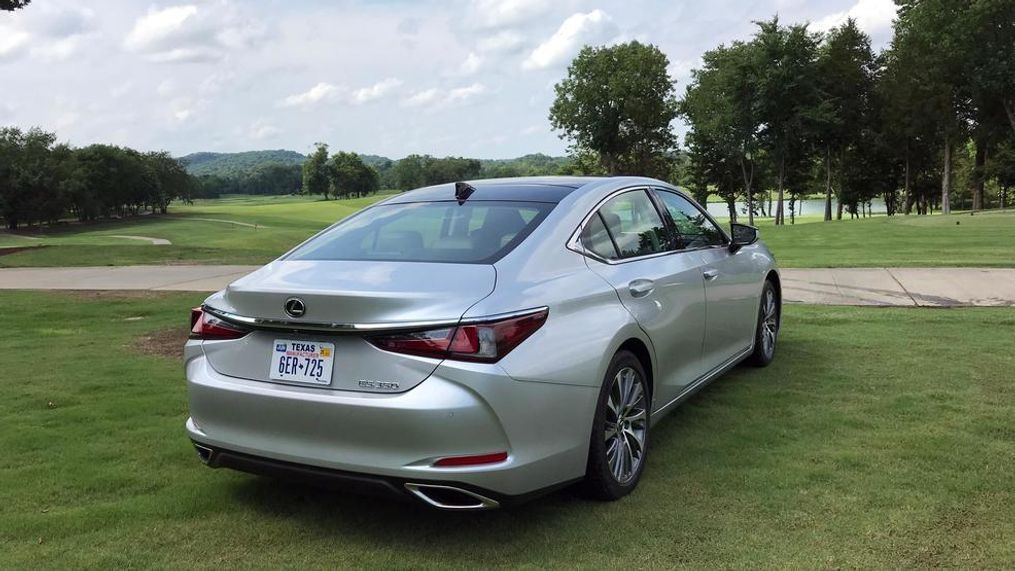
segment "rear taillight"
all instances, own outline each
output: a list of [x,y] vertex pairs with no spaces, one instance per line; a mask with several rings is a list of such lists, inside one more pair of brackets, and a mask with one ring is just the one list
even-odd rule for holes
[[191,310],[191,328],[190,339],[215,340],[237,339],[246,335],[248,331],[218,318],[206,312],[200,307],[196,307]]
[[373,336],[367,340],[379,348],[392,352],[438,358],[467,361],[494,362],[502,358],[542,326],[548,316],[548,310],[542,309],[525,315],[487,321],[466,323],[455,327],[424,331]]

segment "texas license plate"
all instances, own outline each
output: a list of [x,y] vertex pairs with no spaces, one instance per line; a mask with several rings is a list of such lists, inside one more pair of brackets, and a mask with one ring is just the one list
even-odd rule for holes
[[274,380],[321,385],[327,385],[331,384],[334,355],[334,344],[311,341],[304,341],[284,339],[276,339],[273,343],[273,349],[269,374],[270,379]]

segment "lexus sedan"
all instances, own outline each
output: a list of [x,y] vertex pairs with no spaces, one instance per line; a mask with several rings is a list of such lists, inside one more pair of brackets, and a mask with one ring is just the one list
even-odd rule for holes
[[780,277],[773,258],[753,227],[733,224],[728,233],[683,191],[661,181],[636,177],[585,178],[550,177],[491,180],[433,186],[399,194],[332,225],[271,263],[214,294],[192,312],[192,331],[184,355],[191,413],[185,427],[202,461],[211,466],[311,481],[360,492],[390,494],[451,510],[487,509],[522,500],[578,481],[596,499],[615,500],[635,490],[650,452],[650,427],[692,394],[741,361],[764,367],[773,359],[780,322]]

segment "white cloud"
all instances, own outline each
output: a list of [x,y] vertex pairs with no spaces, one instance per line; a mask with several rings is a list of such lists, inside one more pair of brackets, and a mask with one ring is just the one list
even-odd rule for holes
[[545,126],[541,125],[532,125],[519,130],[519,135],[527,136],[539,133],[545,132]]
[[477,49],[483,52],[499,52],[508,53],[516,51],[524,45],[526,39],[519,33],[512,30],[504,30],[492,35],[485,36],[477,41]]
[[415,92],[401,101],[404,107],[423,107],[435,109],[464,103],[487,92],[486,86],[480,83],[474,83],[467,86],[447,90],[432,88]]
[[472,6],[476,17],[480,25],[493,28],[521,24],[546,13],[551,7],[551,3],[544,0],[474,0]]
[[50,62],[63,61],[72,57],[76,52],[79,46],[81,36],[75,35],[68,37],[54,40],[49,43],[43,44],[32,49],[32,55],[44,61]]
[[300,106],[305,107],[326,99],[332,98],[342,91],[339,87],[325,82],[320,82],[305,92],[288,96],[280,104],[287,107]]
[[362,104],[379,99],[387,95],[402,85],[402,81],[396,78],[387,78],[371,86],[358,89],[353,91],[349,97],[349,102],[355,104]]
[[27,46],[30,36],[27,32],[8,26],[0,25],[0,59],[12,58],[16,56]]
[[129,49],[137,51],[145,51],[151,49],[157,49],[170,42],[183,31],[188,20],[193,20],[199,11],[196,5],[180,5],[157,10],[153,8],[144,16],[138,19],[124,41],[124,45]]
[[459,74],[464,75],[473,75],[479,70],[483,63],[483,58],[479,56],[474,52],[470,52],[459,68]]
[[402,85],[402,81],[396,78],[388,78],[369,86],[353,90],[325,82],[321,82],[304,92],[285,97],[279,104],[284,107],[302,107],[307,108],[323,101],[339,101],[353,105],[360,105],[380,99],[389,95]]
[[249,138],[257,140],[263,140],[272,138],[281,133],[280,129],[262,119],[259,119],[252,124],[249,129],[247,134]]
[[109,93],[111,97],[115,98],[119,98],[124,96],[128,94],[133,89],[133,83],[130,79],[123,82],[110,88]]
[[552,36],[535,48],[523,63],[523,69],[544,69],[565,63],[572,57],[585,45],[606,41],[617,34],[618,29],[610,16],[601,10],[597,9],[587,13],[576,13],[566,19]]
[[422,91],[418,91],[403,100],[403,106],[410,107],[416,107],[427,106],[435,103],[441,98],[441,92],[435,88],[431,88]]
[[46,62],[56,62],[68,59],[77,52],[82,38],[90,33],[93,27],[94,13],[88,9],[47,4],[40,4],[39,8],[18,15],[17,19],[11,19],[11,24],[0,24],[0,59],[11,59],[23,53],[29,52],[35,57]]
[[826,31],[845,23],[848,18],[855,19],[859,27],[869,34],[875,34],[889,30],[896,15],[897,7],[892,0],[857,0],[855,4],[847,10],[830,14],[811,23],[809,28],[816,31]]
[[465,101],[474,97],[482,94],[487,91],[486,87],[482,84],[478,83],[474,83],[468,86],[454,89],[448,92],[447,101],[450,103]]
[[215,61],[222,58],[231,50],[240,50],[252,47],[265,35],[265,27],[256,21],[244,18],[240,10],[234,8],[230,2],[225,0],[214,3],[176,5],[158,9],[153,7],[144,15],[138,18],[122,43],[128,51],[145,55],[150,61],[164,63]]
[[202,103],[187,97],[179,97],[170,102],[170,113],[173,119],[181,123],[186,121],[192,117],[196,112],[198,106]]
[[169,95],[175,91],[175,82],[171,79],[165,79],[159,83],[156,89],[156,93],[162,96],[166,96]]

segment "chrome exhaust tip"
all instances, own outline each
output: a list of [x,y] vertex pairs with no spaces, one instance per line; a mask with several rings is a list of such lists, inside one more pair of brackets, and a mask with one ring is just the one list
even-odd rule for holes
[[193,443],[196,452],[198,457],[204,465],[209,465],[212,459],[213,454],[213,450],[210,448],[201,444]]
[[474,492],[452,486],[432,484],[407,483],[403,486],[413,495],[430,505],[440,509],[458,511],[469,511],[494,509],[500,507],[499,502]]

